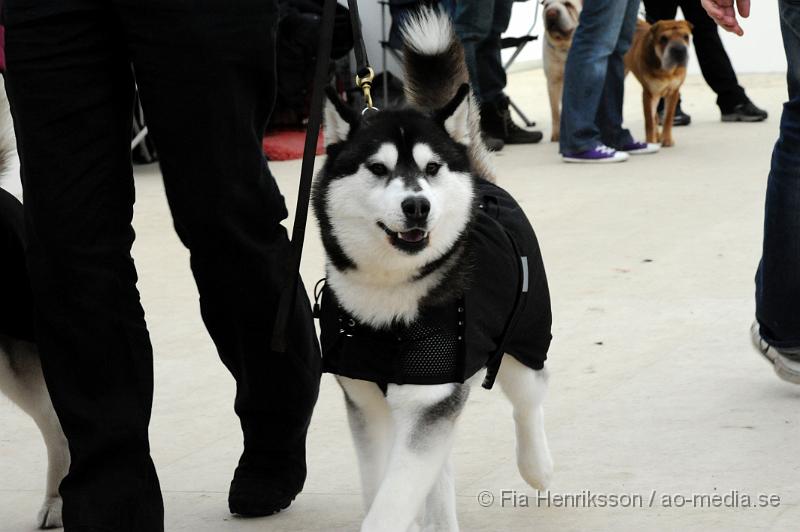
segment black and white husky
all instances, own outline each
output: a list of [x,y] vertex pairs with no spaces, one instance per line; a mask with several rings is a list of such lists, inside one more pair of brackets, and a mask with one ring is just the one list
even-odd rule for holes
[[[53,528],[62,526],[61,510],[62,503],[58,488],[69,467],[70,459],[67,443],[49,396],[43,376],[37,349],[29,333],[32,329],[27,321],[33,316],[21,316],[28,313],[30,302],[24,289],[18,289],[28,284],[23,254],[21,190],[19,178],[19,163],[16,152],[16,144],[3,82],[0,77],[0,262],[0,276],[7,276],[0,281],[0,306],[0,318],[8,323],[0,323],[0,391],[7,396],[34,420],[42,434],[47,449],[48,465],[45,499],[37,517],[38,525],[42,528]],[[24,329],[26,334],[16,334]],[[26,301],[20,301],[20,296],[24,297]]]
[[[322,303],[322,342],[325,370],[336,374],[345,395],[349,421],[359,461],[366,514],[363,531],[458,530],[450,456],[454,427],[473,385],[489,373],[512,403],[517,437],[517,462],[520,473],[530,485],[540,489],[548,485],[554,469],[544,429],[542,405],[548,383],[543,364],[550,338],[549,295],[534,234],[520,208],[503,190],[494,185],[480,137],[477,107],[469,93],[463,51],[446,16],[434,10],[422,10],[404,26],[406,94],[413,107],[358,114],[329,93],[325,133],[328,158],[315,183],[313,203],[327,257],[327,280]],[[507,233],[522,235],[515,244]],[[506,221],[518,229],[504,229]]]

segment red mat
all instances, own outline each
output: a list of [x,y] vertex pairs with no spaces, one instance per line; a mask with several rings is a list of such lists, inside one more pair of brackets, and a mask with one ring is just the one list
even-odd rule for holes
[[[305,131],[290,130],[267,133],[263,140],[263,151],[270,161],[281,161],[302,158],[305,140]],[[322,130],[320,133],[317,144],[316,154],[319,155],[325,153]]]

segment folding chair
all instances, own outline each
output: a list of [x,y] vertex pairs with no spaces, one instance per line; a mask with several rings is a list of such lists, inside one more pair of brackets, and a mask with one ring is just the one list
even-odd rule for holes
[[[539,13],[538,4],[534,2],[534,16],[532,24],[525,35],[518,37],[505,37],[501,39],[501,49],[515,48],[512,55],[503,66],[504,70],[508,70],[528,43],[538,40],[539,36],[532,34],[538,21],[538,17]],[[509,97],[509,105],[518,115],[527,127],[532,127],[537,124],[533,121],[529,120],[519,107]]]

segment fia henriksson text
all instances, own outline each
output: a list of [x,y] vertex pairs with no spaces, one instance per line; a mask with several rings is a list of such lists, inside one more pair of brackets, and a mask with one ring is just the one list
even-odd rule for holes
[[744,493],[738,490],[720,491],[715,490],[707,493],[670,493],[653,490],[649,493],[610,493],[587,490],[573,493],[555,493],[548,490],[528,494],[514,490],[502,490],[495,492],[488,490],[481,490],[477,496],[478,505],[484,507],[521,508],[531,507],[550,508],[684,508],[703,509],[725,508],[732,509],[765,508],[778,508],[781,503],[781,497],[777,494],[762,493],[754,494]]

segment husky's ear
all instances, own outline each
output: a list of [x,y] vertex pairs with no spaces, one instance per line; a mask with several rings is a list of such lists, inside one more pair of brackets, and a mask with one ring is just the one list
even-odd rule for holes
[[327,97],[324,108],[324,138],[326,147],[339,142],[346,140],[351,130],[357,127],[359,120],[359,116],[356,111],[344,104],[336,92],[332,87],[326,86],[325,93]]
[[446,130],[455,141],[467,145],[470,141],[470,129],[469,118],[470,108],[469,91],[470,89],[468,84],[464,83],[459,88],[454,97],[443,107],[434,113],[434,118],[438,121],[443,124]]

